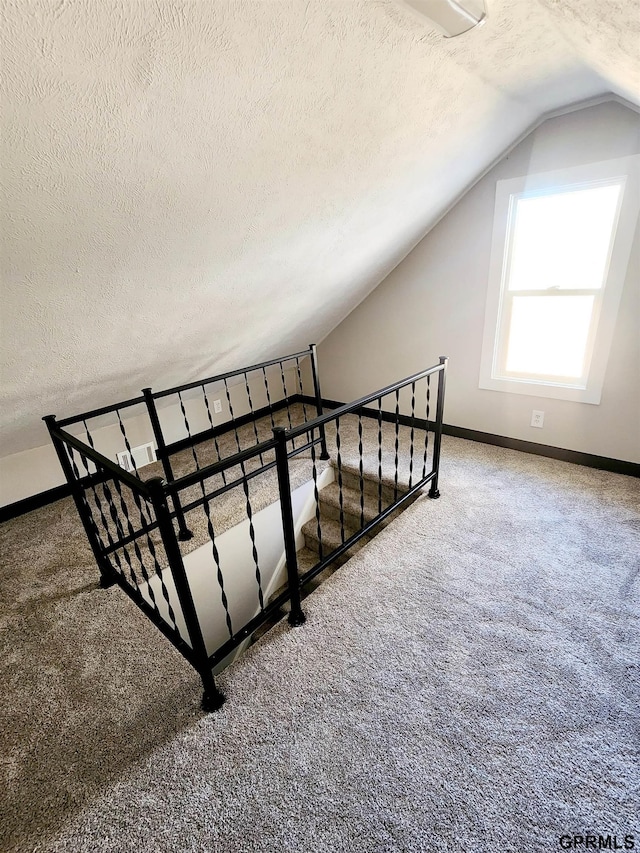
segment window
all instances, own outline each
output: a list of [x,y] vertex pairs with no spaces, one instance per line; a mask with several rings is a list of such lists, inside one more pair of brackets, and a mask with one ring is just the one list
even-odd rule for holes
[[491,266],[479,387],[599,404],[609,349],[630,253],[638,207],[638,157],[629,157],[566,170],[499,182],[497,186]]

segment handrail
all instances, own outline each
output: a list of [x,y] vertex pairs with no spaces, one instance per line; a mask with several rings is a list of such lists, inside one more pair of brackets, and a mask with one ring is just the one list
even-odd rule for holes
[[276,358],[240,369],[238,369],[214,376],[194,381],[184,385],[176,386],[172,388],[158,392],[153,392],[153,399],[159,399],[183,391],[198,387],[218,381],[222,381],[231,377],[241,375],[276,364],[288,361],[305,356],[311,355],[311,349],[307,349],[284,357]]
[[247,461],[255,456],[259,456],[270,450],[275,449],[276,443],[274,439],[270,439],[239,452],[234,455],[210,464],[178,479],[164,485],[164,489],[167,494],[173,494],[235,466]]
[[318,428],[337,418],[355,411],[378,399],[396,391],[410,384],[445,369],[446,357],[441,357],[440,363],[367,395],[351,403],[342,406],[318,417],[290,429],[285,430],[287,439],[292,439]]
[[84,456],[90,459],[111,473],[112,477],[122,481],[133,490],[143,495],[144,498],[150,499],[150,492],[144,481],[136,477],[126,470],[109,459],[98,451],[92,448],[65,430],[60,428],[57,423],[54,422],[49,424],[51,432],[55,434],[65,442],[73,447],[77,450]]
[[85,412],[77,415],[61,419],[56,421],[57,427],[62,427],[88,419],[132,406],[138,404],[144,404],[145,400],[144,396],[139,396],[125,401]]

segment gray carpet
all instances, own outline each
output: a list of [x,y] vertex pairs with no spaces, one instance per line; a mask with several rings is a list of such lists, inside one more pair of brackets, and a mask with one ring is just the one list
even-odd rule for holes
[[640,490],[638,480],[445,437],[440,501],[420,498],[304,602],[308,623],[296,630],[281,622],[218,679],[229,700],[217,715],[199,712],[199,678],[118,589],[98,591],[94,565],[68,501],[2,525],[2,730],[1,849],[9,851],[323,851],[557,851],[564,833],[639,833],[640,772],[638,763]]

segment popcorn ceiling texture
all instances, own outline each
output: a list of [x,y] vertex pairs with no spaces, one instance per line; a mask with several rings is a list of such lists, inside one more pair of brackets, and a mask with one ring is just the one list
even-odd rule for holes
[[158,388],[285,353],[322,339],[375,287],[480,172],[546,111],[610,90],[629,97],[638,79],[633,53],[634,3],[491,0],[488,25],[459,39],[446,40],[390,0],[179,2],[6,0],[1,4],[3,120],[3,363],[0,432],[3,456],[48,442],[40,417],[52,411],[62,415],[125,398],[148,384]]

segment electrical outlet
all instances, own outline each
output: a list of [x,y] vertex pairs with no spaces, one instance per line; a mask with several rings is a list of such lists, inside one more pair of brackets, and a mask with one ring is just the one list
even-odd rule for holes
[[536,428],[542,428],[544,423],[544,411],[533,410],[530,425]]
[[216,399],[218,400],[214,400],[214,413],[221,413],[222,411],[222,404],[220,399]]

